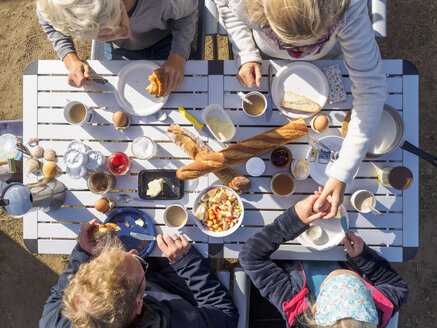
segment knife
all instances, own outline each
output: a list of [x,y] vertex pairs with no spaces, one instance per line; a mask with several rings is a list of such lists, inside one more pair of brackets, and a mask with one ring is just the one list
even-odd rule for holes
[[266,121],[270,121],[272,116],[272,110],[273,112],[272,105],[271,87],[272,79],[272,66],[273,65],[269,64],[268,69],[268,95],[267,99],[266,116]]
[[141,240],[147,240],[152,241],[156,240],[156,237],[154,236],[149,235],[140,233],[132,232],[130,232],[130,235],[135,238]]
[[102,77],[91,77],[87,80],[103,85],[104,85],[108,83],[108,80]]
[[346,216],[342,216],[341,219],[341,225],[345,234],[346,237],[348,237],[348,225],[346,221]]

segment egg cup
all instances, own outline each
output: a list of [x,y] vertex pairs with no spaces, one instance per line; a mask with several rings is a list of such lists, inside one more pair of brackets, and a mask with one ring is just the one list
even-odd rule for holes
[[126,124],[123,126],[117,126],[114,121],[113,123],[115,128],[115,129],[120,131],[125,130],[130,126],[131,122],[131,118],[129,114],[123,111],[123,112],[126,116]]
[[[311,128],[314,132],[319,133],[321,133],[327,130],[331,124],[331,121],[329,116],[322,113],[317,113],[312,119],[310,123]],[[318,117],[322,116],[322,115],[326,117],[328,121],[328,125],[324,129],[320,130],[318,130],[314,127],[314,123],[317,118]]]

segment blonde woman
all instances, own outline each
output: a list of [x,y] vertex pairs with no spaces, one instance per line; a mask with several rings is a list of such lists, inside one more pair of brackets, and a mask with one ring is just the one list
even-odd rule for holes
[[69,84],[76,87],[93,84],[88,79],[90,75],[90,67],[78,58],[72,38],[89,40],[93,39],[110,43],[112,50],[112,59],[155,59],[166,60],[162,66],[168,74],[168,85],[165,96],[175,89],[183,82],[185,63],[190,54],[190,48],[196,31],[197,0],[166,0],[158,1],[122,0],[37,0],[37,15],[46,35],[69,72],[68,79]]
[[[405,282],[386,260],[366,245],[360,237],[349,231],[349,236],[344,239],[344,246],[347,253],[347,262],[315,261],[302,261],[288,260],[277,263],[270,257],[284,243],[294,239],[309,228],[309,224],[321,217],[321,213],[314,214],[311,209],[320,196],[321,189],[293,206],[248,240],[241,249],[238,260],[260,293],[265,297],[277,308],[288,325],[293,327],[365,328],[385,327],[389,320],[407,300],[408,287]],[[366,274],[366,281],[360,276]]]
[[95,219],[83,225],[78,237],[78,243],[72,252],[67,269],[62,273],[56,285],[51,289],[51,293],[45,305],[38,327],[113,328],[133,327],[138,328],[154,327],[158,328],[169,327],[237,327],[238,319],[238,312],[227,289],[222,285],[212,271],[208,263],[183,235],[157,235],[157,244],[170,263],[151,258],[147,262],[138,256],[137,250],[126,251],[120,240],[113,233],[104,235],[96,247],[92,232],[96,224]]
[[[329,179],[324,187],[324,191],[317,204],[319,209],[327,212],[324,218],[328,219],[335,216],[338,207],[343,201],[343,196],[346,184],[351,181],[367,150],[374,128],[378,123],[386,97],[386,84],[385,75],[381,67],[381,60],[373,29],[368,15],[367,0],[214,0],[228,32],[240,67],[237,78],[242,85],[247,87],[260,86],[262,78],[260,64],[262,58],[274,58],[291,60],[306,60],[331,59],[343,57],[352,82],[353,108],[347,136],[343,143],[339,157],[328,171]],[[331,201],[331,206],[327,209],[323,207],[327,199]]]

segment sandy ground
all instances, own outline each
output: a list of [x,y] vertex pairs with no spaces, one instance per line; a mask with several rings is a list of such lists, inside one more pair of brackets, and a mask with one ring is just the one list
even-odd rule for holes
[[[413,3],[408,0],[389,0],[388,5],[388,37],[379,41],[382,57],[386,59],[393,58],[410,60],[418,67],[420,76],[420,147],[426,151],[437,154],[436,140],[437,112],[437,82],[437,2],[433,0],[420,0]],[[15,327],[36,326],[41,314],[44,303],[49,294],[50,287],[55,284],[59,275],[67,264],[68,256],[54,255],[36,255],[29,253],[22,243],[22,220],[9,218],[0,212],[0,327]],[[0,51],[0,120],[22,118],[22,71],[27,63],[36,59],[55,59],[56,55],[43,34],[36,18],[34,1],[24,0],[0,0],[0,7]],[[415,258],[407,263],[393,264],[409,284],[410,292],[408,304],[401,309],[399,327],[435,327],[437,320],[436,310],[437,302],[437,264],[435,260],[437,225],[435,219],[437,215],[437,208],[434,203],[437,198],[436,177],[437,170],[421,159],[420,164],[420,248]],[[83,42],[78,44],[79,55],[83,58],[89,57],[89,43]]]

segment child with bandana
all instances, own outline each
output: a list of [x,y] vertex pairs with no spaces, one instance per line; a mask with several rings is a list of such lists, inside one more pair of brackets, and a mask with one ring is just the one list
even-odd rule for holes
[[[347,262],[311,261],[284,261],[276,263],[271,258],[271,254],[277,250],[282,243],[292,240],[309,228],[309,223],[321,218],[325,213],[313,213],[312,208],[323,190],[319,190],[289,209],[247,241],[240,252],[239,261],[255,286],[260,290],[261,295],[265,297],[278,309],[290,327],[357,327],[361,328],[385,327],[390,319],[407,300],[408,290],[407,285],[395,270],[390,266],[389,262],[367,246],[362,239],[350,231],[348,238],[344,238],[344,246],[347,252]],[[363,274],[368,280],[362,279]]]

